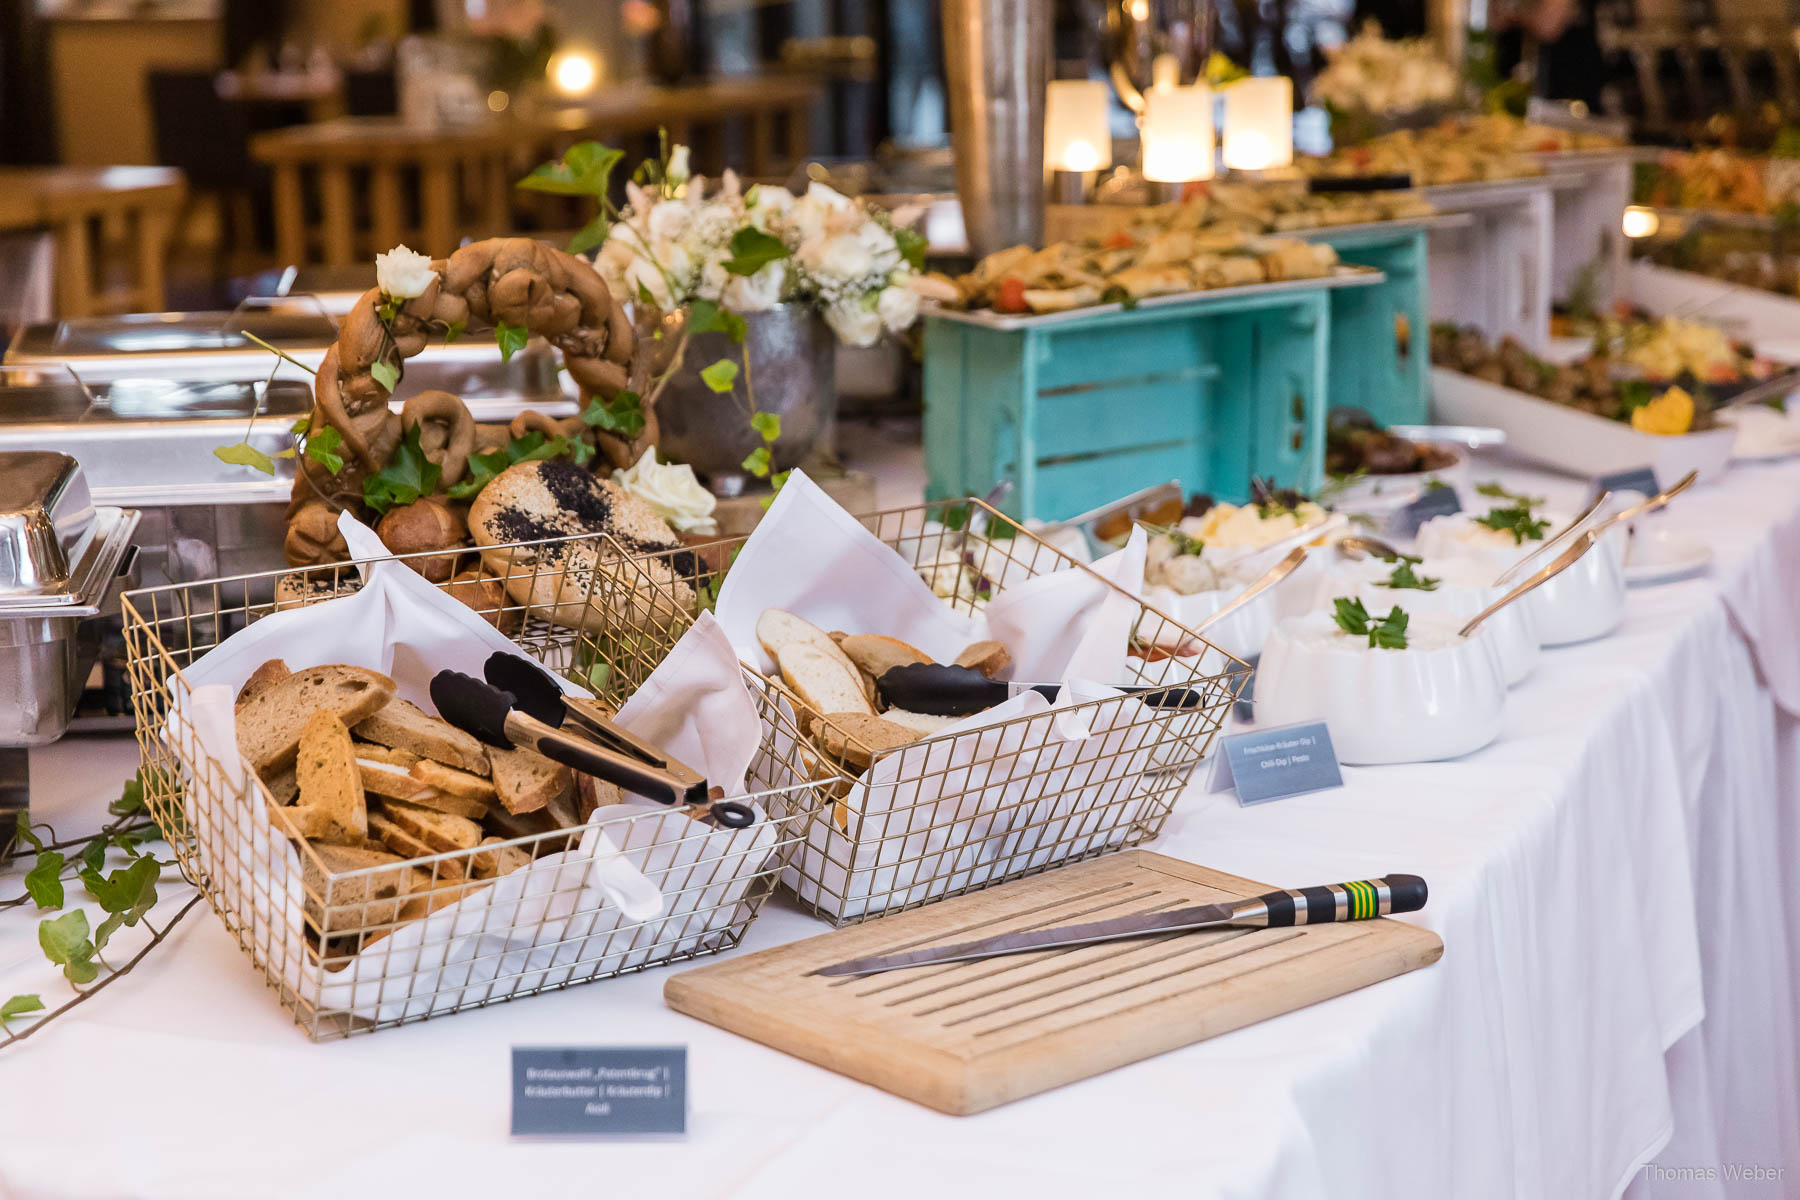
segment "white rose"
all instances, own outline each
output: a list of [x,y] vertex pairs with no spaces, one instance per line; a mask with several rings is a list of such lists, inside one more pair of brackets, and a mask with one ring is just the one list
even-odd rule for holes
[[854,347],[872,346],[882,334],[882,319],[878,312],[865,306],[859,298],[837,301],[826,308],[824,314],[825,321],[843,344]]
[[809,186],[804,198],[829,211],[846,212],[854,210],[854,202],[848,197],[825,184],[814,181]]
[[855,236],[869,253],[873,262],[883,265],[890,265],[898,260],[898,248],[892,233],[875,220],[867,220],[856,232]]
[[639,298],[640,290],[648,293],[652,303],[665,310],[674,307],[667,280],[657,266],[647,258],[637,257],[632,260],[625,270],[623,278],[629,298],[635,301]]
[[758,312],[767,310],[779,302],[786,275],[785,263],[778,261],[768,264],[750,276],[731,276],[723,290],[723,302],[726,308],[737,313]]
[[648,213],[646,232],[653,243],[677,241],[686,233],[694,212],[686,204],[666,202],[655,205]]
[[672,186],[678,186],[688,180],[690,171],[689,160],[689,146],[678,144],[671,149],[665,180]]
[[435,277],[429,256],[412,251],[403,244],[388,252],[375,255],[378,287],[383,296],[400,300],[415,298],[423,294]]
[[919,294],[905,286],[888,286],[878,294],[876,311],[883,326],[890,332],[898,333],[910,327],[918,317],[920,302]]
[[859,279],[868,274],[875,264],[869,250],[855,235],[842,234],[814,244],[809,259],[805,264],[812,274],[828,279],[843,280]]
[[[727,272],[721,259],[713,258],[706,262],[702,269],[700,280],[696,288],[697,294],[704,299],[719,301],[727,294],[728,289],[738,280]],[[736,307],[727,300],[727,307]]]
[[612,478],[629,492],[646,502],[672,527],[679,532],[716,536],[717,526],[712,516],[717,500],[697,480],[691,467],[686,464],[658,464],[654,448],[648,448],[633,466],[615,471]]

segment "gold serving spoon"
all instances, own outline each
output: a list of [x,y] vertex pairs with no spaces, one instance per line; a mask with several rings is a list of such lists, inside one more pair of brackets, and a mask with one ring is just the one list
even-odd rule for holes
[[1614,525],[1655,510],[1664,506],[1675,496],[1693,485],[1697,479],[1697,471],[1691,471],[1674,485],[1636,505],[1611,516],[1597,523],[1593,528],[1598,532],[1602,532]]
[[1583,556],[1599,539],[1599,532],[1591,529],[1581,533],[1549,564],[1512,589],[1465,624],[1459,631],[1459,636],[1468,637],[1486,620],[1500,610],[1567,569]]
[[1192,628],[1193,632],[1200,633],[1245,606],[1262,593],[1279,583],[1300,566],[1307,556],[1307,547],[1303,545],[1296,548],[1247,586],[1244,591]]
[[1611,499],[1610,491],[1602,490],[1582,513],[1576,517],[1557,534],[1523,556],[1498,576],[1492,586],[1503,587],[1520,575],[1526,566],[1561,543],[1581,529],[1582,525]]
[[1336,544],[1340,554],[1353,559],[1359,559],[1367,555],[1386,560],[1399,560],[1402,556],[1399,551],[1387,543],[1376,538],[1359,534],[1350,534],[1339,540]]

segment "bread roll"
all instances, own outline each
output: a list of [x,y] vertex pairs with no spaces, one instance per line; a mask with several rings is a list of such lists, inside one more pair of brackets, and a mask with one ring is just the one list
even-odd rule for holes
[[[462,548],[467,540],[467,527],[461,514],[449,504],[434,498],[427,498],[389,510],[376,525],[376,533],[386,547],[396,555],[409,555]],[[435,583],[447,582],[455,573],[457,554],[445,554],[422,558],[405,558],[407,565]]]

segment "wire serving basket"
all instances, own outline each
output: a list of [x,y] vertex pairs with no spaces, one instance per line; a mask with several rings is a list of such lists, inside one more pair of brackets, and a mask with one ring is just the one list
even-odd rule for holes
[[[190,687],[183,670],[238,630],[287,607],[354,591],[362,578],[354,566],[343,564],[136,590],[122,600],[146,802],[167,836],[185,877],[197,886],[304,1031],[316,1041],[344,1037],[717,952],[737,945],[769,895],[823,795],[794,756],[787,784],[737,798],[758,807],[763,818],[743,829],[715,827],[676,809],[617,808],[453,851],[349,870],[333,848],[286,836],[246,764],[225,764],[207,753],[183,699]],[[623,552],[609,540],[589,535],[482,548],[481,563],[447,586],[543,665],[579,681],[601,680],[614,702],[630,693],[607,648],[636,643],[593,584]],[[774,699],[747,673],[751,695],[765,711]],[[408,554],[366,562],[405,562],[433,557]],[[757,762],[778,759],[783,751],[765,745]],[[765,713],[764,730],[780,728],[780,714]],[[635,607],[658,612],[660,604],[644,595]]]
[[[1055,571],[1085,571],[1135,610],[1128,674],[1133,684],[1187,690],[1186,704],[1155,708],[1129,695],[1100,698],[881,750],[848,735],[831,751],[810,735],[821,717],[780,681],[747,666],[771,726],[751,775],[758,787],[778,788],[801,779],[819,780],[834,801],[810,814],[782,881],[806,909],[841,926],[1128,847],[1158,836],[1192,767],[1203,759],[1247,676],[1249,667],[977,500],[932,502],[858,518],[879,539],[917,565],[939,595],[960,612],[974,614],[995,590]],[[632,614],[633,640],[608,646],[608,660],[628,687],[653,668],[712,600],[743,538],[708,546],[710,584],[697,588],[682,585],[668,553],[636,555],[611,575],[607,608]],[[970,529],[1008,530],[1010,537],[970,536]],[[1092,737],[1070,738],[1070,728],[1090,729]]]

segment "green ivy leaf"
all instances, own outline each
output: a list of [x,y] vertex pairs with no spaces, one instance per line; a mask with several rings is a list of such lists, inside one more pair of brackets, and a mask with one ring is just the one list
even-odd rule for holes
[[65,901],[65,890],[60,876],[67,860],[61,852],[45,850],[38,854],[34,865],[26,875],[24,880],[27,892],[39,910],[54,910],[62,908]]
[[[495,477],[511,466],[522,462],[551,459],[570,455],[580,462],[591,456],[591,448],[563,437],[547,438],[541,431],[531,431],[493,451],[482,454],[471,455],[468,461],[469,475],[448,489],[449,498],[460,500],[472,499]],[[580,450],[588,451],[585,457]]]
[[604,212],[574,234],[567,246],[567,252],[573,255],[582,255],[605,243],[611,226]]
[[[656,307],[656,300],[645,284],[639,279],[636,290],[637,300],[649,307]],[[658,335],[661,332],[659,328]]]
[[109,806],[109,814],[116,816],[124,816],[146,811],[146,806],[143,783],[140,773],[124,783],[120,797]]
[[393,393],[399,381],[400,375],[399,368],[393,364],[386,361],[378,361],[370,365],[370,376],[389,394]]
[[774,443],[781,435],[781,417],[777,414],[765,412],[752,413],[749,424],[762,438],[765,443]]
[[444,339],[446,344],[454,344],[465,334],[467,326],[466,320],[458,320],[447,325]]
[[154,858],[146,856],[135,859],[127,866],[116,869],[103,877],[97,870],[84,869],[80,876],[87,891],[109,915],[118,916],[126,926],[132,926],[155,905],[157,898],[155,885],[160,875],[160,868]]
[[747,333],[747,323],[741,315],[723,309],[714,301],[699,299],[690,303],[687,321],[687,330],[691,335],[709,332],[724,332],[733,343],[742,343]]
[[943,511],[940,518],[940,522],[946,530],[959,531],[965,528],[970,517],[971,507],[967,503],[946,507]]
[[541,164],[515,185],[520,189],[559,195],[603,197],[609,192],[611,171],[624,158],[624,152],[590,140],[570,146],[560,160]]
[[741,465],[749,473],[760,478],[769,476],[772,466],[772,458],[768,447],[759,447],[744,459]]
[[610,664],[603,662],[597,662],[590,669],[588,673],[588,683],[591,689],[597,693],[602,693],[606,690],[612,674],[612,668]]
[[1015,539],[1018,532],[1018,526],[1008,519],[1003,517],[995,517],[990,525],[985,536],[990,541],[1010,540]]
[[577,438],[572,440],[568,439],[561,439],[568,443],[568,448],[571,459],[579,466],[586,466],[592,458],[595,452],[594,446],[586,440]]
[[501,352],[503,362],[507,362],[516,353],[524,349],[529,339],[530,333],[524,327],[511,325],[501,320],[496,327],[495,336]]
[[732,236],[729,247],[732,257],[724,265],[729,273],[740,276],[750,276],[770,263],[787,257],[789,253],[787,246],[779,238],[751,226],[747,226]]
[[290,428],[290,434],[296,437],[304,435],[308,429],[311,419],[310,413],[297,418]]
[[620,391],[610,402],[594,395],[581,415],[584,422],[591,427],[618,434],[627,439],[635,438],[645,427],[646,419],[642,409],[640,396],[634,391]]
[[412,503],[436,491],[441,475],[441,468],[426,457],[420,445],[421,425],[411,429],[395,451],[387,466],[378,473],[365,477],[363,484],[364,501],[378,513],[384,514],[391,508]]
[[929,241],[922,233],[910,228],[896,228],[893,232],[897,248],[905,261],[916,271],[923,271]]
[[21,811],[17,814],[16,827],[16,839],[30,846],[34,851],[42,852],[44,848],[43,842],[35,833],[31,825],[26,811]]
[[245,441],[236,444],[214,447],[213,453],[218,459],[229,464],[247,466],[271,476],[274,474],[274,464],[270,456]]
[[344,465],[344,458],[336,452],[342,443],[341,434],[337,428],[329,425],[321,429],[319,433],[306,440],[306,455],[309,460],[319,463],[334,475],[340,472]]
[[0,1005],[0,1025],[25,1014],[44,1010],[45,1006],[37,994],[22,994],[13,996]]
[[703,382],[716,393],[728,393],[733,390],[739,371],[738,365],[726,359],[720,359],[703,369],[700,373]]
[[63,973],[72,985],[89,983],[98,975],[98,967],[91,961],[98,950],[89,938],[90,931],[85,911],[76,909],[58,918],[43,920],[39,925],[39,943],[49,961],[63,968]]
[[84,849],[81,858],[82,863],[85,868],[97,870],[104,864],[108,844],[106,839],[96,837],[91,840]]

